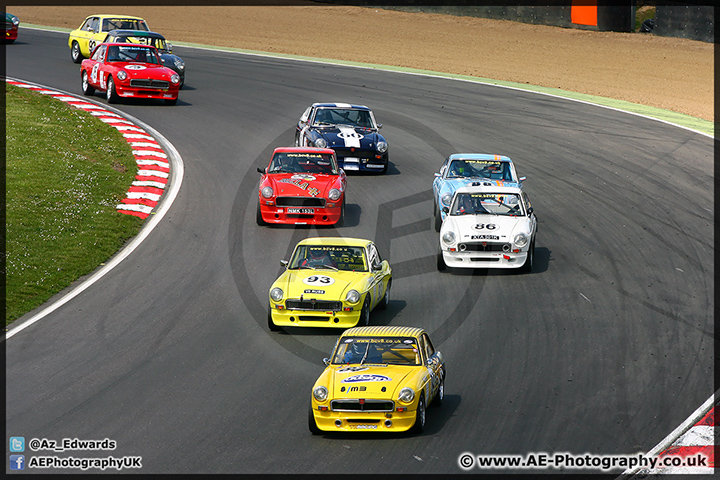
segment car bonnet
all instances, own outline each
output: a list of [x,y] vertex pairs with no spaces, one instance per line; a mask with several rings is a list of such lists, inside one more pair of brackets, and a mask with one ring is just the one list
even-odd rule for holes
[[396,390],[414,370],[421,367],[384,365],[365,365],[354,364],[350,365],[332,365],[332,399],[353,398],[381,398],[394,399]]

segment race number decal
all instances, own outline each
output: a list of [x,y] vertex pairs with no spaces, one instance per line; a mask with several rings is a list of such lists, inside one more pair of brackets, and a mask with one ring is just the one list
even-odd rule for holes
[[303,278],[303,283],[310,286],[326,286],[334,284],[334,279],[330,277],[323,275],[313,275],[304,279]]
[[93,83],[97,83],[98,77],[97,79],[99,68],[99,64],[97,63],[93,65],[91,73],[91,80]]

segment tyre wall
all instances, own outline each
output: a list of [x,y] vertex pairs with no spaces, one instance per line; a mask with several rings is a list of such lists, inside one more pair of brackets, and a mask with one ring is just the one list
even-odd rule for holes
[[[453,0],[451,5],[442,5],[443,1],[433,0],[406,0],[400,5],[390,5],[378,7],[375,2],[360,0],[316,0],[320,3],[330,3],[390,9],[405,11],[476,17],[545,25],[601,31],[635,32],[636,0],[615,1],[607,0],[547,0],[542,6],[517,4],[511,0],[502,5],[474,0]],[[652,33],[660,36],[677,37],[714,43],[714,7],[695,2],[667,2],[657,1],[655,27]]]

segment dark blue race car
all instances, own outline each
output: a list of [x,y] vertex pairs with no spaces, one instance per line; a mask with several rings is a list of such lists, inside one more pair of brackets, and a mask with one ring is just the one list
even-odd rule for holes
[[376,123],[372,110],[365,106],[340,103],[314,103],[305,110],[298,122],[295,137],[295,145],[335,149],[338,165],[346,171],[360,171],[386,173],[388,166],[388,143],[378,131],[383,125]]

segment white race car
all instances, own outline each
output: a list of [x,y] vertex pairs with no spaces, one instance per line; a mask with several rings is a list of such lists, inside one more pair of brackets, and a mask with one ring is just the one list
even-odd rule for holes
[[493,183],[480,181],[470,186],[457,189],[453,197],[450,207],[443,207],[446,216],[440,231],[440,250],[437,256],[437,270],[444,270],[448,267],[469,268],[520,268],[529,272],[533,267],[535,243],[537,228],[537,219],[526,193],[521,188],[509,186],[498,186]]

